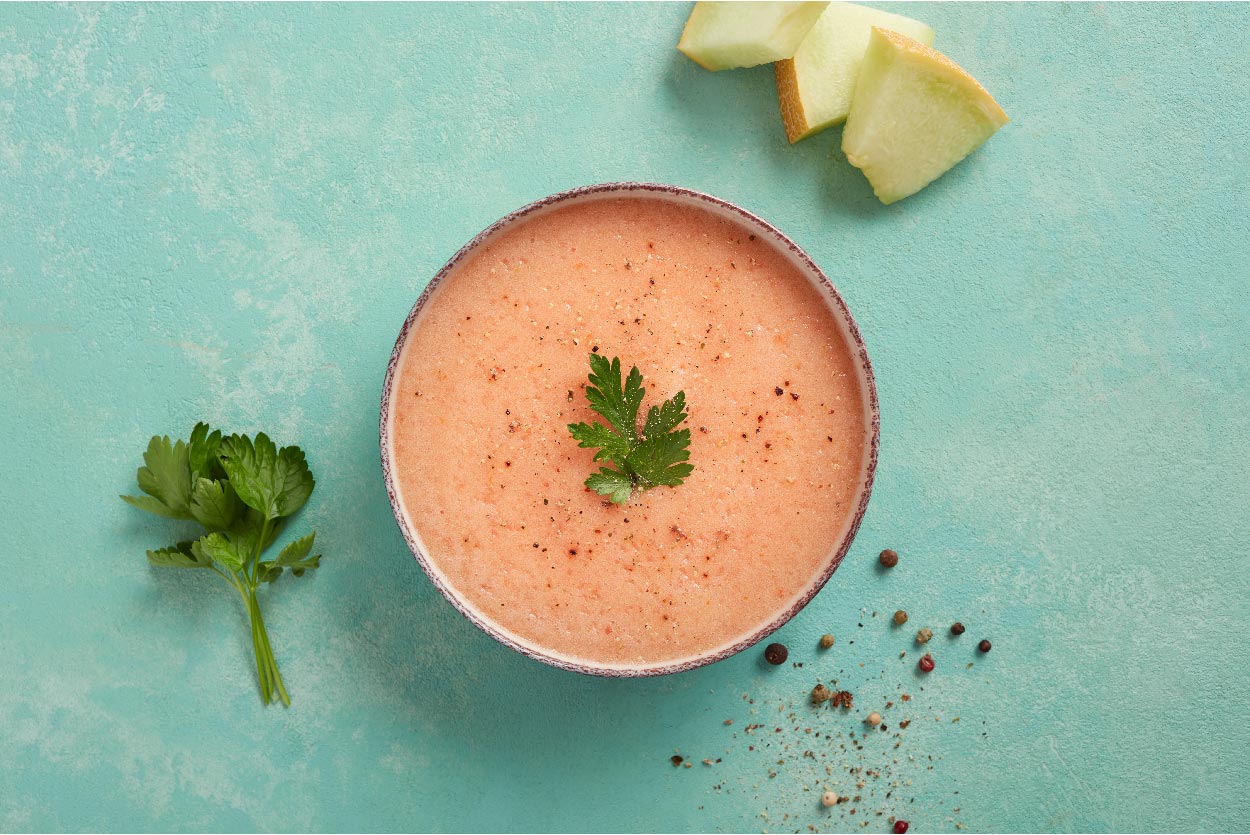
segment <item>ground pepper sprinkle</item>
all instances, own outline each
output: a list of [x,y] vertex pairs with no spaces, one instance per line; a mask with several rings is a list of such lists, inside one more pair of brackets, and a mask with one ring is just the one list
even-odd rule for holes
[[[827,702],[830,708],[854,709],[852,692],[837,688],[842,675],[860,683],[864,670],[836,669],[837,656],[824,655],[821,664],[836,668],[824,673],[832,680],[818,683],[802,697],[761,700],[743,692],[741,698],[748,716],[744,727],[727,727],[722,733],[741,743],[725,749],[725,756],[758,757],[754,762],[765,768],[767,779],[755,785],[713,777],[712,792],[728,795],[754,791],[754,799],[764,804],[760,817],[764,831],[845,831],[870,827],[876,818],[891,831],[907,833],[910,817],[934,818],[938,808],[913,796],[913,780],[935,770],[941,754],[908,753],[912,736],[907,730],[915,719],[930,719],[959,729],[959,717],[948,720],[941,704],[923,705],[956,681],[942,678],[929,680],[915,699],[903,690],[903,680],[894,683],[893,692],[878,690],[876,682],[890,674],[892,654],[902,634],[873,636],[885,654],[880,675],[871,674],[861,685],[872,690],[866,697],[885,707],[871,712],[858,724],[847,723],[843,717],[814,710]],[[770,664],[781,664],[791,660],[785,644],[770,644],[763,653]],[[833,635],[822,635],[809,655],[833,648]],[[935,670],[934,657],[926,652],[918,661],[920,674]],[[827,787],[853,781],[851,793],[843,797]],[[934,631],[926,627],[915,633],[917,644],[931,641]],[[897,716],[887,725],[882,714],[898,702]],[[963,823],[940,812],[938,819],[961,830]],[[898,624],[906,623],[908,613],[900,609],[896,614]],[[951,627],[951,635],[963,634],[962,623]],[[852,639],[846,650],[852,654],[860,649]],[[862,609],[860,621],[868,621],[868,609]],[[869,666],[854,655],[857,668]],[[724,726],[735,725],[735,720],[723,719]],[[681,760],[685,768],[695,761]],[[802,668],[804,658],[792,666]]]
[[841,707],[850,710],[853,706],[853,694],[845,690],[840,690],[832,694],[830,701],[830,707]]

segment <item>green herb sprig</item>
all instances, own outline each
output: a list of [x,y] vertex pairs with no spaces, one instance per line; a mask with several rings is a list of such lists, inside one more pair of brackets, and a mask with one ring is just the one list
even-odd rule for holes
[[287,570],[296,577],[320,566],[320,555],[311,555],[315,532],[290,542],[273,559],[261,560],[262,553],[276,540],[286,520],[306,503],[316,484],[300,448],[292,446],[279,448],[262,432],[253,440],[243,435],[224,436],[204,423],[196,423],[188,442],[158,435],[152,438],[136,476],[142,496],[120,496],[130,505],[166,518],[197,521],[206,531],[204,536],[146,553],[150,563],[160,566],[211,570],[237,591],[248,613],[262,699],[268,705],[276,694],[287,707],[291,703],[275,660],[255,591],[261,583],[272,583]]
[[568,429],[581,448],[598,448],[593,461],[607,461],[613,466],[604,466],[585,480],[586,487],[618,504],[628,501],[634,490],[645,491],[657,486],[679,486],[694,468],[689,462],[690,429],[676,429],[687,417],[684,392],[680,391],[661,405],[649,408],[641,430],[638,426],[638,415],[646,391],[642,386],[643,376],[635,365],[622,383],[622,366],[619,358],[608,359],[594,352],[589,357],[590,371],[586,395],[592,409],[606,420],[608,424],[583,422],[568,425]]

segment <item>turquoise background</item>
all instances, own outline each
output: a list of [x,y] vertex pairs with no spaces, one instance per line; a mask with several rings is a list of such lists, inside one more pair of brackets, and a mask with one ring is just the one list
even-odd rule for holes
[[[1014,119],[982,149],[919,196],[884,208],[838,152],[838,130],[791,147],[783,140],[770,68],[708,74],[674,51],[687,5],[0,6],[0,570],[0,828],[71,830],[807,830],[887,831],[892,813],[921,830],[1245,830],[1250,827],[1247,544],[1250,540],[1250,7],[1243,5],[898,5],[936,28],[938,45],[980,78]],[[510,209],[568,186],[629,179],[678,183],[735,201],[787,230],[831,274],[860,322],[879,377],[883,454],[869,514],[844,567],[781,636],[804,667],[763,668],[756,650],[693,673],[646,681],[601,681],[546,668],[500,647],[452,612],[408,555],[387,506],[377,457],[377,408],[385,364],[403,317],[429,277],[466,239]],[[315,528],[325,560],[316,576],[278,582],[262,600],[293,707],[261,706],[242,607],[214,577],[148,567],[142,553],[187,531],[122,504],[151,433],[185,435],[198,419],[303,445],[320,482],[296,529]],[[852,713],[812,712],[803,697],[820,675],[856,692]],[[847,735],[888,698],[887,722],[914,721],[852,747]],[[917,677],[912,629],[933,625],[937,672]],[[846,767],[882,768],[903,785],[888,799],[884,776],[857,790]],[[815,802],[822,786],[866,799],[829,813]],[[883,546],[903,554],[889,575],[874,567]],[[818,658],[813,644],[825,630],[839,636],[834,651]],[[896,607],[913,615],[904,631],[886,624]],[[669,765],[674,750],[696,759],[692,770]],[[958,618],[970,628],[957,642],[944,629]],[[843,738],[815,741],[801,725]]]

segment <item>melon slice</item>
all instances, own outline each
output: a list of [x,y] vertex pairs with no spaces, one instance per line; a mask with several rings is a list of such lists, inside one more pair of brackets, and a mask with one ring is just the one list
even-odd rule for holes
[[933,44],[934,32],[927,24],[903,16],[846,2],[831,2],[792,57],[775,63],[775,74],[782,115],[788,139],[792,144],[844,121],[848,113],[859,69],[874,26],[900,33],[928,45]]
[[842,138],[842,148],[851,164],[863,171],[881,202],[889,204],[916,193],[962,160],[1009,120],[1004,111],[979,83],[947,57],[920,42],[894,32],[874,27],[863,59]]
[[758,65],[792,57],[829,2],[719,2],[715,0],[704,0],[696,3],[688,19],[677,49],[705,68],[713,71]]

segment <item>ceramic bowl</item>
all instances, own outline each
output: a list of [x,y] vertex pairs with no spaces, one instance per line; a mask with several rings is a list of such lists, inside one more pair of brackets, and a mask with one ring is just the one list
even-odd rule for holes
[[[879,410],[875,382],[868,354],[854,318],[828,277],[801,248],[774,226],[742,208],[720,198],[681,187],[662,184],[622,182],[587,186],[551,195],[506,215],[469,241],[434,276],[411,309],[398,336],[385,374],[380,413],[380,441],[383,475],[393,513],[409,549],[436,588],[465,617],[497,641],[525,655],[555,667],[586,674],[614,677],[658,676],[697,668],[729,657],[761,641],[795,616],[824,586],[847,554],[869,502],[879,448]],[[699,206],[770,238],[818,288],[839,318],[843,336],[856,355],[859,384],[864,395],[870,442],[866,451],[856,508],[844,538],[831,550],[826,566],[790,607],[729,646],[677,662],[646,666],[598,666],[583,660],[569,660],[522,643],[487,620],[474,610],[433,566],[399,500],[394,475],[391,426],[391,402],[397,370],[409,336],[423,308],[437,287],[453,274],[458,264],[489,240],[524,219],[557,207],[609,197],[628,197],[632,195],[661,198]]]

